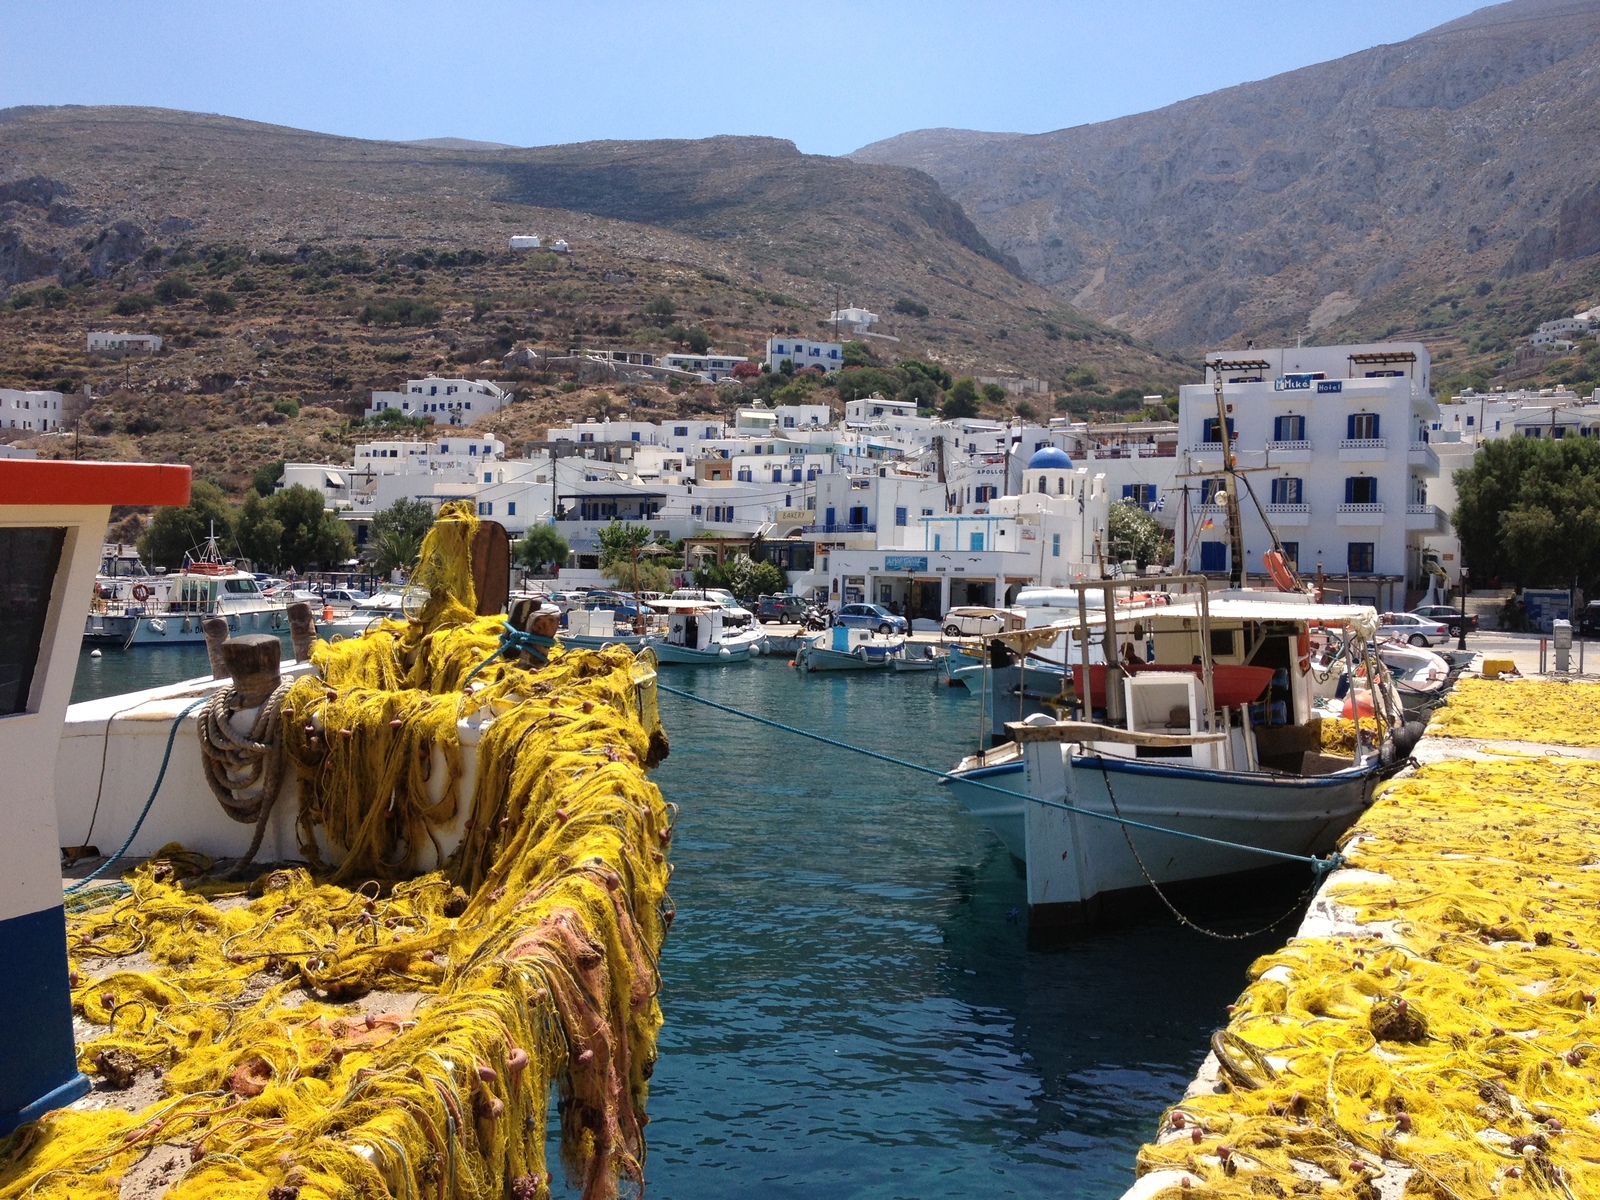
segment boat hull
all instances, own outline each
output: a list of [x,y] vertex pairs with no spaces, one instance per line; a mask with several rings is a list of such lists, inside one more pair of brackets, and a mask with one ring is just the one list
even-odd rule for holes
[[[83,641],[88,644],[132,647],[146,645],[205,644],[203,622],[207,613],[175,614],[167,613],[112,615],[91,612],[86,619]],[[218,614],[228,621],[230,636],[254,633],[287,633],[289,626],[286,608],[275,608]]]
[[[1070,927],[1094,923],[1118,897],[1147,892],[1151,886],[1193,884],[1245,874],[1279,862],[1248,847],[1304,856],[1326,854],[1369,805],[1381,772],[1375,767],[1311,776],[1221,771],[1166,765],[1154,761],[1075,754],[1065,744],[1045,742],[1028,745],[1021,762],[969,769],[951,781],[952,791],[1026,863],[1030,912],[1037,927]],[[1123,825],[1116,816],[1175,831],[1171,834]],[[1000,792],[970,786],[974,781],[1020,795],[1016,802]],[[1181,834],[1196,834],[1233,845],[1198,841]],[[1068,812],[1062,803],[1086,812]]]
[[805,645],[796,654],[796,667],[806,671],[845,671],[882,670],[888,668],[890,661],[889,654],[861,656],[854,652],[843,652],[826,649],[811,645]]
[[699,648],[692,648],[674,645],[663,640],[650,639],[647,644],[655,654],[660,664],[724,665],[749,660],[756,646],[754,640],[720,644]]

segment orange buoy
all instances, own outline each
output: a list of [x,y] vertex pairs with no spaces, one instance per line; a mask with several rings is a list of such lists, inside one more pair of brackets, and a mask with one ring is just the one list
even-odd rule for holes
[[334,619],[334,611],[331,605],[324,607],[322,615],[325,621],[330,621]]

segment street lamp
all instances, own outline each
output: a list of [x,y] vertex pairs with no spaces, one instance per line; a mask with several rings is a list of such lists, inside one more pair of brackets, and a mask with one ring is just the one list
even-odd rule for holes
[[1467,650],[1466,639],[1467,621],[1466,602],[1466,570],[1464,562],[1464,556],[1462,556],[1459,575],[1458,589],[1460,593],[1460,619],[1458,631],[1457,651],[1463,651]]

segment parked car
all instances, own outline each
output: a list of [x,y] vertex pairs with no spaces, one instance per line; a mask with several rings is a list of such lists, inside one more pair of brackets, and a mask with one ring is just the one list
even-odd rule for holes
[[583,597],[581,604],[574,606],[589,610],[610,610],[625,619],[632,620],[640,615],[640,611],[631,595],[620,593],[595,591]]
[[[1459,637],[1463,614],[1458,609],[1445,605],[1427,605],[1411,610],[1411,614],[1427,620],[1445,624],[1450,637]],[[1479,623],[1476,615],[1469,613],[1465,619],[1467,633],[1476,633],[1479,629]]]
[[358,602],[368,598],[368,594],[361,591],[343,588],[327,588],[322,590],[320,594],[324,603],[334,605],[346,605],[353,606]]
[[1443,623],[1407,613],[1384,613],[1379,616],[1378,636],[1398,638],[1416,646],[1427,646],[1441,644],[1448,640],[1450,636],[1446,627]]
[[944,615],[943,630],[947,636],[981,636],[1021,627],[1022,621],[1016,614],[1000,609],[982,606],[959,606],[951,609]]
[[770,622],[793,623],[799,622],[805,612],[805,604],[798,596],[791,594],[759,596],[756,612],[756,618],[762,625]]
[[839,612],[838,623],[848,627],[872,629],[885,634],[903,634],[907,632],[908,624],[905,618],[893,614],[886,608],[877,604],[857,603],[844,605]]
[[1591,636],[1600,635],[1600,601],[1589,601],[1577,616],[1576,629],[1580,636]]

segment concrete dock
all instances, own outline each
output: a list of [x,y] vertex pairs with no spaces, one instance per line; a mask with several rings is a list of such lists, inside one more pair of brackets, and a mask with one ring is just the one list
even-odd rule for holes
[[1346,865],[1325,880],[1297,933],[1282,950],[1253,963],[1246,986],[1191,1086],[1137,1157],[1138,1181],[1124,1198],[1324,1195],[1370,1198],[1511,1196],[1600,1197],[1600,730],[1600,687],[1591,682],[1466,680],[1413,754],[1417,764],[1389,783],[1345,843]]

